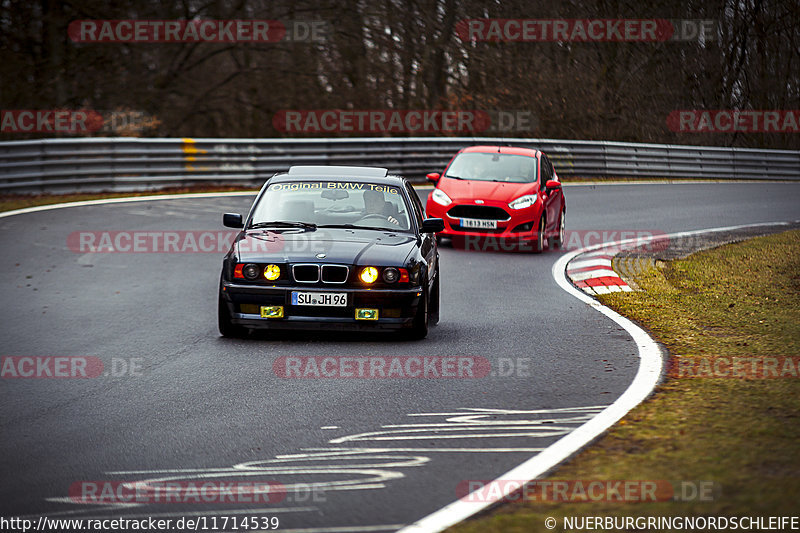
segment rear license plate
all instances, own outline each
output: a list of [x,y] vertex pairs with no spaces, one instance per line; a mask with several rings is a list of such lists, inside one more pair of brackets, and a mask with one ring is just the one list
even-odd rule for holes
[[460,225],[466,228],[489,229],[497,229],[497,220],[487,220],[477,219],[461,218],[460,221]]
[[347,293],[336,293],[326,292],[322,293],[316,292],[303,292],[293,291],[291,297],[292,301],[292,305],[319,306],[347,307]]

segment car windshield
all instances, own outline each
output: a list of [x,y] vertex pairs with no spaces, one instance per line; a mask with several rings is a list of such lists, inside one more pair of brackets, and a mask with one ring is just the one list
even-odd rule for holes
[[327,179],[323,181],[298,181],[270,184],[256,207],[250,227],[266,227],[311,229],[328,227],[361,228],[396,231],[410,231],[409,210],[399,188],[394,186],[356,181],[334,181]]
[[458,154],[446,171],[445,177],[449,177],[467,180],[524,183],[534,182],[537,178],[537,159],[533,157],[520,155],[493,153],[469,152]]

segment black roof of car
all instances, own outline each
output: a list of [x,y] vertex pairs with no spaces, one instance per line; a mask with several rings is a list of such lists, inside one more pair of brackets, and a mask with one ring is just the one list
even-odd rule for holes
[[403,178],[398,176],[388,175],[387,168],[373,167],[347,166],[291,166],[287,173],[277,174],[269,181],[278,181],[282,182],[303,179],[346,179],[346,180],[370,182],[397,186],[401,185]]

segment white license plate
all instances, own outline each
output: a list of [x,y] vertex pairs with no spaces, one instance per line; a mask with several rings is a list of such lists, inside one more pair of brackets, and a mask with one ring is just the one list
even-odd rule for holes
[[471,218],[460,218],[460,225],[466,228],[489,229],[497,229],[497,221],[495,220],[469,219]]
[[291,297],[292,301],[292,305],[319,306],[347,307],[347,293],[315,292],[303,292],[293,291]]

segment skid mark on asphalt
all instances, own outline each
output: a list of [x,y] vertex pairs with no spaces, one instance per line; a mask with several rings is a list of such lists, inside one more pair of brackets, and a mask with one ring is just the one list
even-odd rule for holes
[[[262,511],[272,513],[318,513],[328,499],[315,497],[328,492],[383,489],[392,482],[406,477],[408,469],[423,468],[431,461],[430,454],[453,453],[508,453],[535,454],[546,448],[548,442],[539,443],[534,440],[559,438],[584,424],[608,406],[598,405],[566,408],[528,410],[487,408],[461,408],[445,412],[420,412],[406,414],[413,422],[385,424],[377,431],[355,433],[330,439],[327,446],[316,448],[303,448],[298,453],[278,455],[270,459],[243,462],[226,467],[111,471],[103,473],[111,480],[124,480],[124,484],[142,494],[163,494],[170,491],[168,483],[177,482],[240,481],[279,482],[287,496],[275,505],[264,509],[240,508],[217,508],[194,512],[161,512],[164,504],[140,503],[101,504],[76,501],[69,497],[46,498],[50,504],[69,504],[71,508],[47,512],[48,516],[68,515],[90,518],[112,515],[119,517],[120,511],[135,509],[142,514],[130,514],[122,517],[153,516],[155,510],[159,516],[244,514]],[[399,530],[404,524],[363,526],[365,531]],[[503,438],[503,446],[484,446],[488,439]],[[449,447],[438,447],[441,442],[450,442],[455,439],[458,445]],[[336,531],[332,528],[308,528],[307,531]]]

